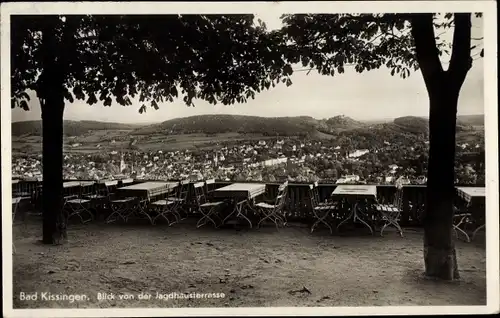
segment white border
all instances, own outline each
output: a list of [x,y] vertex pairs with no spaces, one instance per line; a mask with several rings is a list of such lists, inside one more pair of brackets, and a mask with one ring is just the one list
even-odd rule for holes
[[497,63],[496,1],[401,1],[325,2],[249,2],[213,3],[177,2],[173,3],[145,2],[99,2],[85,3],[81,2],[37,3],[2,3],[1,8],[1,65],[1,124],[2,212],[11,210],[11,121],[10,98],[10,58],[4,58],[10,56],[10,14],[110,14],[235,13],[256,13],[273,11],[279,13],[376,13],[391,12],[395,13],[416,12],[483,12],[484,27],[485,69],[484,75],[485,91],[485,117],[487,216],[488,229],[486,233],[487,263],[487,306],[419,306],[407,307],[401,306],[379,307],[327,307],[221,308],[151,309],[147,308],[123,309],[12,309],[12,253],[12,242],[11,213],[2,213],[3,259],[3,288],[4,292],[3,305],[5,317],[120,317],[135,316],[139,317],[154,316],[243,316],[257,315],[282,316],[342,315],[463,314],[482,314],[498,312],[500,307],[499,268],[498,158],[497,87]]

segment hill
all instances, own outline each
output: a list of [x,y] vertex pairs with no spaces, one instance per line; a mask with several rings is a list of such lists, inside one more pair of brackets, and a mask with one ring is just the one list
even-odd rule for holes
[[[86,134],[92,131],[105,130],[132,130],[142,126],[137,124],[131,124],[113,123],[93,121],[77,121],[65,120],[63,124],[64,135],[69,136],[78,136]],[[42,120],[37,121],[32,121],[12,122],[12,136],[21,136],[25,135],[38,136],[42,136]]]
[[298,117],[276,117],[272,118],[252,116],[234,115],[200,115],[169,120],[162,123],[139,128],[135,130],[132,134],[137,135],[146,135],[158,133],[163,134],[194,134],[198,133],[211,134],[220,134],[232,132],[237,132],[241,134],[246,134],[257,133],[272,136],[277,135],[286,136],[313,133],[318,121],[311,117],[304,116]]
[[[421,133],[428,134],[429,126],[428,118],[422,117],[409,116],[405,116],[394,119],[393,124],[399,128],[404,132],[415,133]],[[479,127],[484,125],[484,115],[475,115],[471,116],[457,116],[457,123],[456,132],[464,132],[475,131],[474,126]]]
[[196,133],[213,134],[220,134],[233,132],[237,132],[241,134],[252,134],[256,133],[271,136],[278,135],[282,136],[305,135],[303,134],[311,135],[320,132],[328,134],[333,133],[339,130],[346,130],[364,127],[367,125],[345,116],[338,116],[327,119],[319,120],[308,116],[286,117],[266,117],[235,115],[201,115],[169,120],[162,123],[139,128],[135,130],[132,134],[137,135],[146,135],[158,133],[167,134],[192,134]]
[[427,134],[429,129],[429,124],[427,119],[419,117],[411,116],[404,116],[406,117],[401,117],[394,119],[393,124],[394,125],[399,128],[406,132],[415,133],[420,133]]
[[463,115],[457,116],[457,123],[458,121],[461,125],[480,126],[484,126],[484,121],[485,121],[484,117],[486,117],[482,114],[478,115]]
[[[175,135],[198,134],[212,135],[229,133],[248,134],[257,134],[267,136],[316,136],[321,135],[325,137],[336,135],[343,131],[359,132],[365,130],[380,133],[386,132],[393,133],[428,134],[428,119],[424,117],[408,116],[396,118],[391,122],[382,123],[357,121],[349,117],[342,115],[320,120],[308,116],[286,117],[266,117],[235,115],[201,115],[174,119],[157,124],[130,124],[90,121],[78,121],[64,120],[64,136],[77,136],[92,135],[92,131],[121,130],[126,134],[147,136],[156,135]],[[12,136],[42,136],[42,130],[41,121],[12,122]],[[480,129],[484,122],[484,115],[457,116],[457,132],[466,132]]]
[[326,120],[326,124],[333,128],[344,129],[349,129],[360,128],[366,126],[365,124],[359,121],[357,121],[349,117],[342,115],[338,116],[336,116]]

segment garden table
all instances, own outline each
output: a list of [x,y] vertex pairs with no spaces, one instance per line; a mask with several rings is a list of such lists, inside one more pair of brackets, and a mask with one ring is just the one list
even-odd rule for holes
[[[126,213],[124,216],[125,221],[129,218],[131,214],[135,212],[133,208],[137,208],[138,214],[142,214],[150,220],[151,224],[155,224],[153,220],[147,212],[147,208],[152,199],[152,198],[169,193],[179,185],[175,182],[160,182],[156,181],[154,182],[145,182],[123,187],[117,189],[117,193],[122,197],[129,197],[138,198],[139,200],[138,204],[134,206],[130,209],[129,202],[134,202],[137,200],[122,200],[125,202],[117,202],[120,200],[115,200],[115,202],[127,204]],[[122,213],[118,213],[116,214],[122,215]]]
[[471,237],[469,240],[468,234],[458,227],[463,222],[463,217],[459,224],[453,226],[466,235],[468,241],[473,240],[478,231],[485,227],[485,198],[486,200],[485,191],[485,187],[456,187],[457,193],[460,198],[466,203],[466,215],[470,215],[473,220],[478,220],[480,224],[473,232]]
[[376,201],[377,191],[376,186],[372,185],[338,185],[332,193],[332,198],[335,200],[345,199],[351,202],[352,206],[350,211],[347,217],[338,224],[337,229],[346,222],[351,219],[355,222],[358,221],[368,227],[371,233],[373,234],[373,231],[370,225],[365,221],[362,218],[363,211],[360,208],[359,201],[363,200],[367,200]]
[[64,182],[62,187],[66,189],[79,187],[81,183],[78,181],[67,181],[69,182]]
[[217,189],[213,191],[213,198],[229,199],[234,202],[234,207],[231,213],[223,219],[222,224],[223,224],[231,217],[236,213],[236,217],[241,217],[245,219],[249,224],[252,229],[252,224],[249,218],[243,213],[247,211],[243,208],[253,209],[251,204],[255,198],[265,193],[266,188],[266,184],[248,183],[235,183],[230,185]]

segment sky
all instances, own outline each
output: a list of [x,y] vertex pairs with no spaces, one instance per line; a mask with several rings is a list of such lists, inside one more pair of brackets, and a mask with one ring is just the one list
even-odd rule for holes
[[[201,100],[194,100],[196,107],[187,107],[180,99],[170,103],[160,104],[160,110],[149,108],[146,113],[139,114],[138,110],[141,105],[138,101],[131,106],[126,107],[115,104],[111,107],[105,107],[100,103],[90,106],[81,101],[66,104],[64,119],[69,120],[87,120],[130,123],[149,123],[160,122],[175,118],[206,114],[227,114],[271,117],[288,116],[311,116],[315,118],[327,118],[339,115],[344,115],[359,120],[375,120],[388,119],[404,116],[428,116],[429,102],[421,71],[413,72],[409,78],[403,79],[398,76],[391,76],[389,70],[385,68],[357,74],[352,67],[347,67],[345,74],[338,74],[333,77],[320,75],[314,69],[307,76],[307,72],[295,72],[292,76],[293,86],[281,85],[258,94],[255,99],[243,104],[237,104],[229,106],[219,105],[211,105]],[[484,80],[483,59],[478,59],[474,63],[461,90],[458,108],[458,115],[484,114]],[[36,97],[31,99],[29,112],[18,109],[12,110],[12,121],[41,120],[40,106]],[[270,16],[260,13],[257,17],[266,22],[268,29],[275,29],[281,26],[279,16]],[[473,19],[472,38],[482,37],[482,19]],[[451,40],[452,32],[451,28],[444,36],[447,40]],[[448,64],[444,63],[442,67],[446,68]]]

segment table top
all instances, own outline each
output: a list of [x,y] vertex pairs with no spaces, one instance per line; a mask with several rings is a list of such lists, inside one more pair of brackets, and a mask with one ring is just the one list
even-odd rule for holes
[[214,190],[214,196],[246,196],[250,198],[253,198],[265,192],[266,188],[266,184],[250,183],[236,183]]
[[120,190],[132,190],[147,191],[165,188],[165,189],[169,189],[177,187],[177,183],[173,182],[142,182],[144,183],[140,183],[120,188]]
[[81,187],[91,186],[95,184],[95,181],[67,181],[69,182],[64,182],[63,185],[64,188]]
[[361,196],[376,197],[377,191],[377,190],[376,186],[372,185],[338,185],[332,193],[332,196]]
[[472,199],[476,200],[481,198],[484,199],[485,197],[485,187],[457,187],[456,190],[457,188],[458,195],[466,201],[470,203]]
[[20,182],[19,181],[18,179],[12,179],[12,184],[16,184]]
[[215,191],[252,191],[252,190],[265,188],[265,184],[251,183],[236,183],[216,189]]
[[457,187],[457,189],[459,193],[461,192],[470,196],[475,197],[484,197],[485,195],[485,187]]
[[81,185],[81,183],[77,181],[70,181],[68,182],[64,182],[63,185],[64,188],[68,188],[77,187]]

